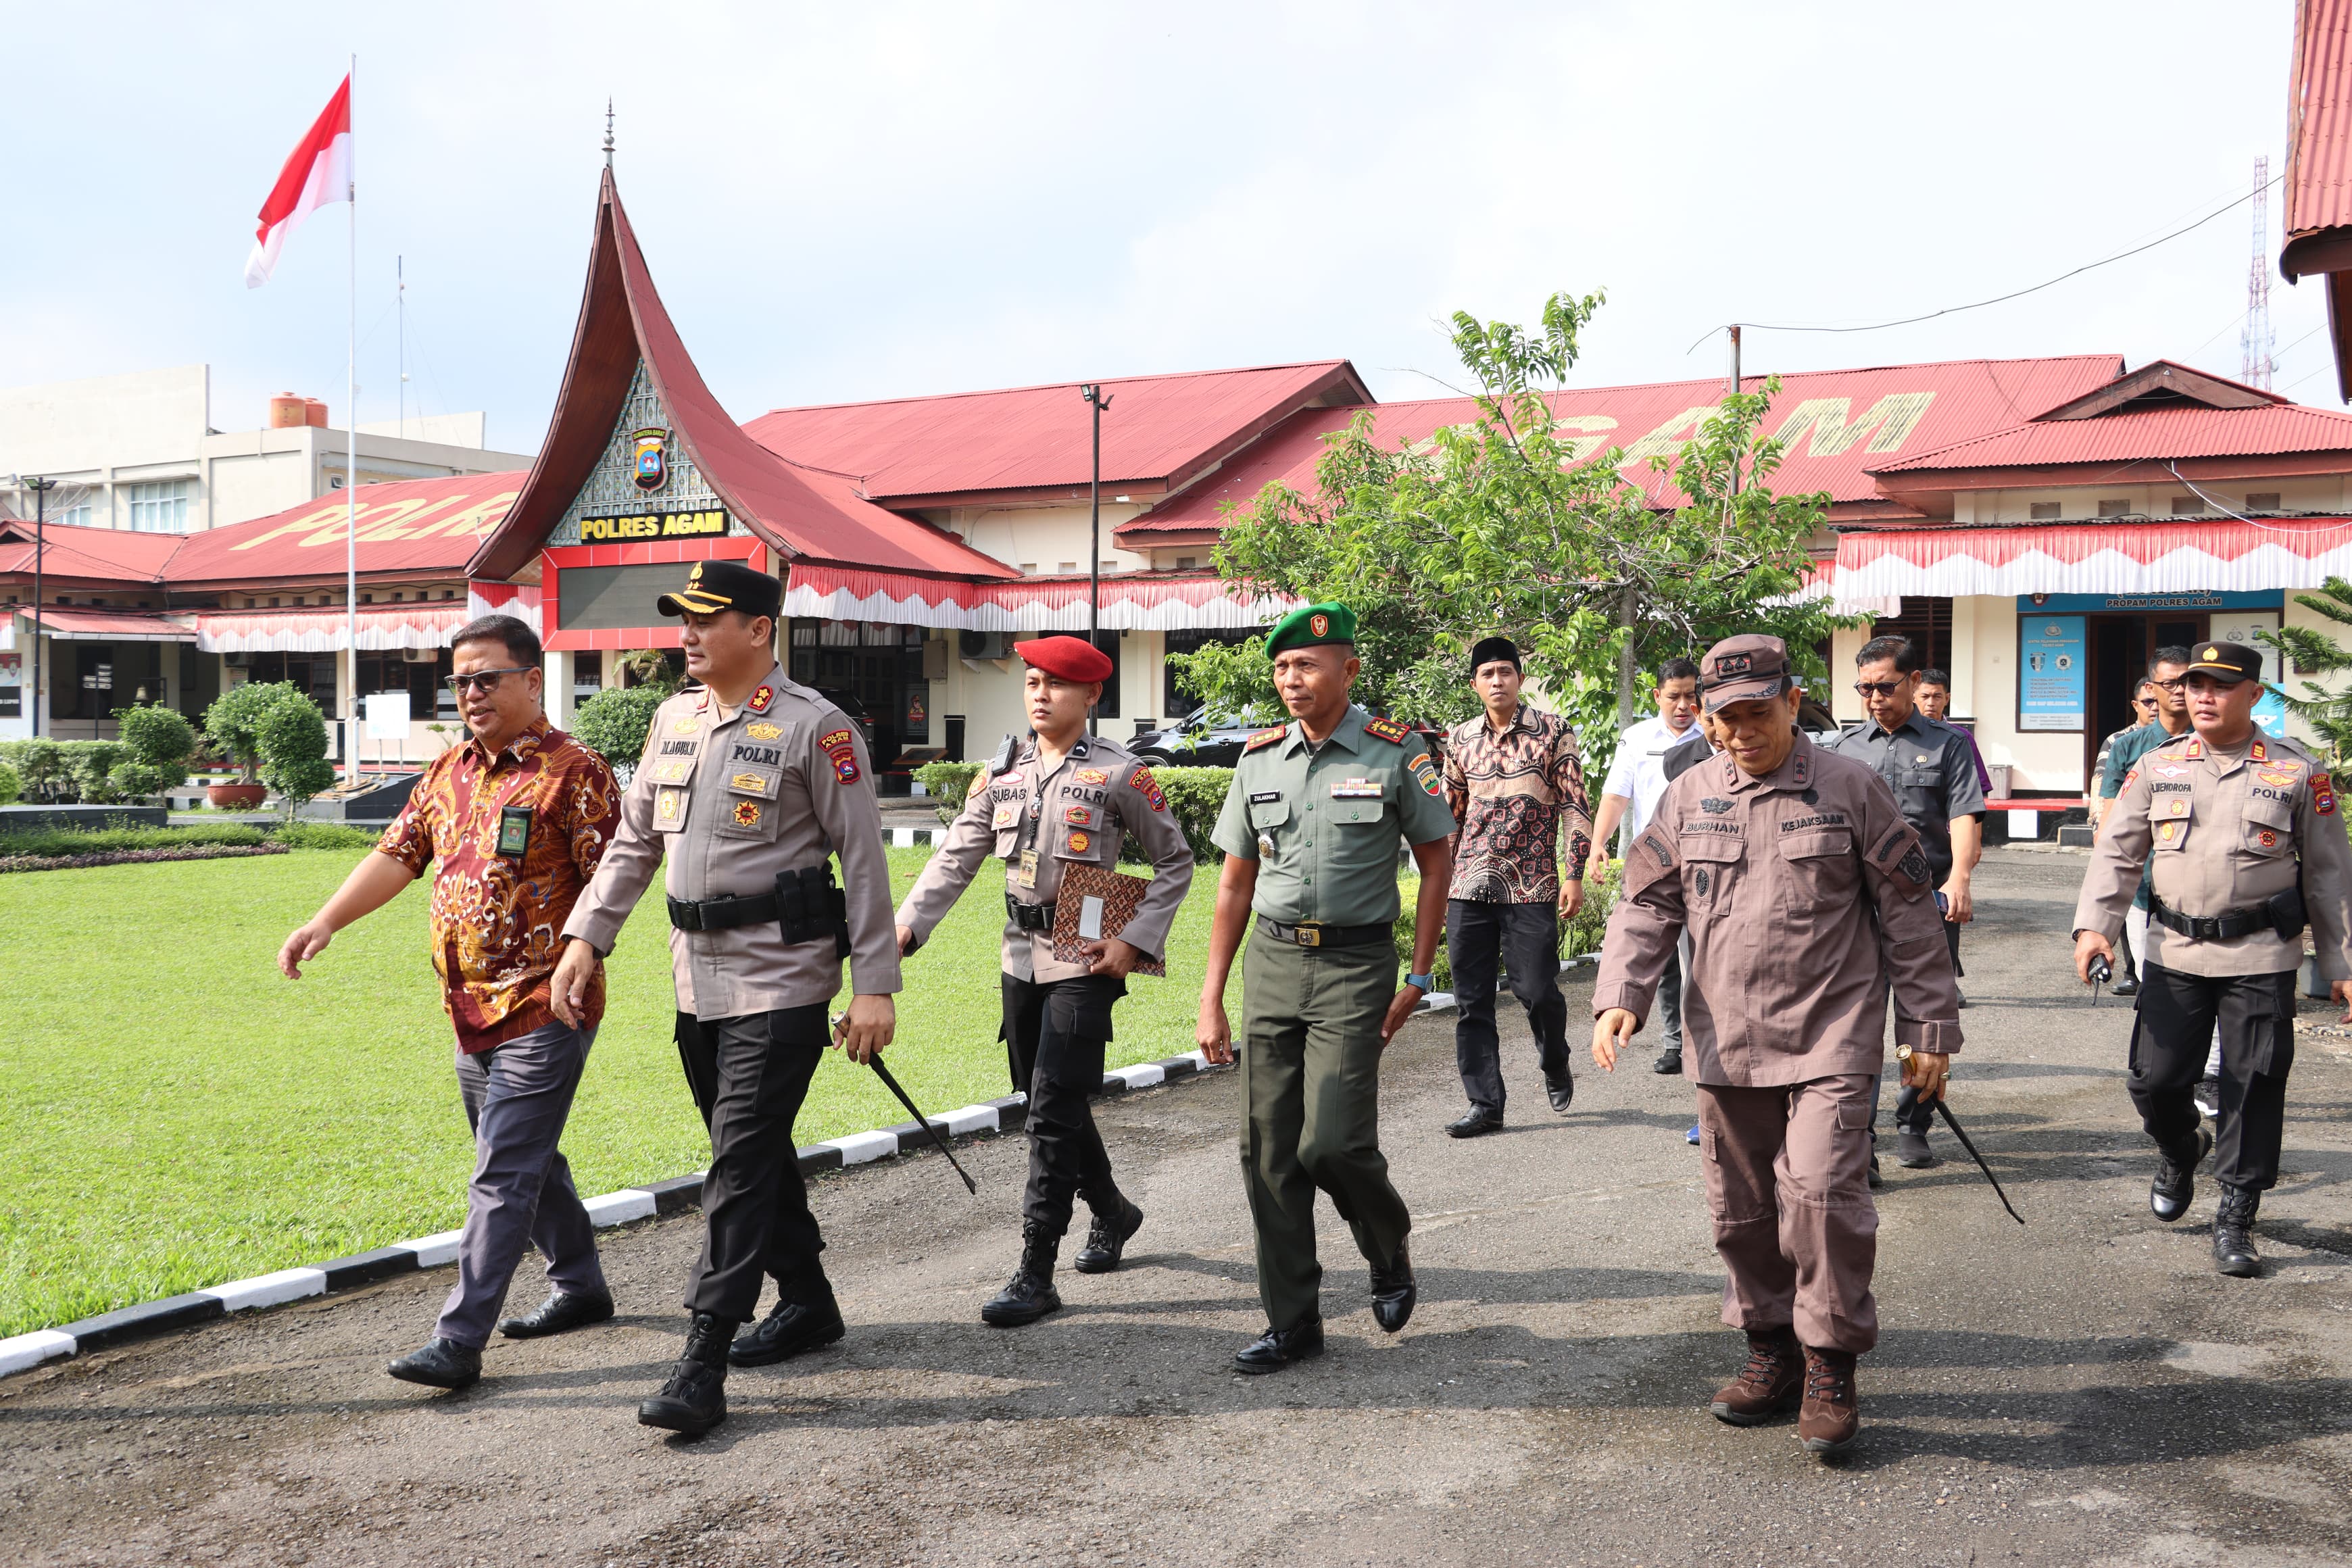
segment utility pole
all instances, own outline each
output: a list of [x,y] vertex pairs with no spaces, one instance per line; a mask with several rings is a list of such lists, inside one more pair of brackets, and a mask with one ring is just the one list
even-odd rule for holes
[[[1099,384],[1085,384],[1079,388],[1092,413],[1092,461],[1090,496],[1089,603],[1088,640],[1091,647],[1097,643],[1099,626],[1099,516],[1101,416],[1112,399],[1103,395]],[[1089,733],[1097,732],[1095,713],[1090,710],[1088,717]]]
[[37,505],[34,601],[34,623],[32,634],[32,691],[31,734],[35,738],[41,736],[44,692],[42,647],[45,630],[44,604],[44,564],[46,495],[59,482],[52,478],[35,478],[23,482],[35,492]]

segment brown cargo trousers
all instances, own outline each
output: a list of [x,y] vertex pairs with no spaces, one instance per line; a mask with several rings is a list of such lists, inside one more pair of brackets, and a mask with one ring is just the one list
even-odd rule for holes
[[1791,1327],[1804,1345],[1861,1354],[1875,1346],[1878,1328],[1872,1284],[1877,1218],[1867,1184],[1873,1077],[1847,1073],[1789,1085],[1750,1088],[1700,1083],[1697,1087],[1702,1160],[1717,1247],[1728,1272],[1721,1318],[1732,1327],[1757,1331]]
[[1391,1184],[1378,1141],[1379,1074],[1383,1048],[1379,1028],[1398,985],[1397,955],[1391,942],[1330,950],[1306,949],[1252,934],[1244,953],[1241,1071],[1247,1118],[1240,1145],[1245,1187],[1255,1225],[1260,1294],[1272,1329],[1288,1330],[1318,1314],[1321,1268],[1317,1258],[1314,1205],[1318,1188],[1328,1194],[1368,1261],[1392,1258],[1410,1229],[1410,1212]]

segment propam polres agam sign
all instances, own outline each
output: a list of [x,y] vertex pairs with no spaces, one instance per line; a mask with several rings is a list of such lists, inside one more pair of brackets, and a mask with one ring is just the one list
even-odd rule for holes
[[722,536],[729,531],[729,516],[723,509],[581,518],[579,525],[581,543]]

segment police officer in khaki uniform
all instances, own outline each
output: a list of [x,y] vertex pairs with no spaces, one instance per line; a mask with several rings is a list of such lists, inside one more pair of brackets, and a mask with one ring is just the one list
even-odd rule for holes
[[[2191,733],[2149,752],[2130,771],[2097,839],[2075,913],[2077,970],[2086,982],[2095,959],[2114,960],[2114,947],[2147,862],[2154,896],[2129,1058],[2129,1093],[2161,1155],[2150,1191],[2151,1210],[2165,1222],[2182,1217],[2193,1198],[2193,1170],[2210,1151],[2222,1191],[2213,1225],[2213,1252],[2220,1273],[2250,1278],[2261,1270],[2251,1233],[2263,1192],[2277,1183],[2286,1080],[2294,1060],[2294,986],[2306,921],[2315,933],[2318,972],[2342,1003],[2352,973],[2352,858],[2330,777],[2296,742],[2263,735],[2252,716],[2262,690],[2260,653],[2232,643],[2197,643],[2185,675]],[[2218,1137],[2205,1129],[2193,1098],[2218,1021],[2222,1069]]]
[[[981,1309],[983,1321],[1005,1328],[1032,1323],[1062,1305],[1053,1279],[1058,1247],[1079,1194],[1094,1215],[1087,1239],[1073,1262],[1081,1273],[1110,1272],[1144,1217],[1118,1190],[1089,1104],[1101,1083],[1115,1002],[1126,994],[1125,977],[1139,961],[1163,958],[1168,931],[1191,884],[1194,858],[1150,769],[1115,740],[1087,734],[1088,715],[1115,668],[1109,658],[1081,637],[1057,636],[1014,645],[1026,665],[1024,700],[1034,733],[1017,745],[1010,739],[970,792],[946,838],[900,906],[896,923],[901,953],[914,952],[950,910],[986,857],[1005,861],[1002,1026],[1015,1089],[1026,1095],[1025,1124],[1031,1145],[1021,1262],[1006,1287]],[[1087,942],[1082,961],[1055,957],[1053,937],[1064,879],[1074,866],[1112,867],[1130,832],[1156,871],[1118,933]]]
[[[726,1367],[768,1362],[840,1338],[844,1326],[817,1256],[823,1246],[800,1176],[792,1126],[827,1042],[826,1015],[847,956],[855,996],[833,1041],[861,1064],[889,1044],[901,974],[888,896],[888,869],[867,752],[858,726],[814,691],[786,679],[772,653],[782,584],[736,561],[698,563],[682,591],[656,601],[662,615],[680,617],[688,675],[703,683],[661,704],[624,802],[622,827],[563,930],[570,943],[551,982],[559,1016],[583,1005],[596,957],[610,952],[625,921],[664,859],[680,1050],[710,1131],[713,1156],[702,1193],[707,1240],[684,1302],[694,1315],[684,1352],[660,1393],[639,1406],[640,1422],[693,1434],[723,1421]],[[763,1272],[775,1275],[783,1293],[767,1322],[741,1347],[733,1336],[756,1308]],[[845,886],[835,889],[829,858],[838,857]]]
[[1913,1047],[1904,1076],[1928,1100],[1939,1100],[1960,1035],[1958,995],[1924,848],[1884,780],[1865,764],[1828,752],[1795,728],[1798,693],[1780,639],[1748,635],[1715,644],[1701,662],[1701,697],[1724,752],[1677,776],[1625,856],[1622,898],[1611,916],[1593,995],[1593,1057],[1608,1071],[1646,1018],[1668,958],[1687,931],[1684,1025],[1699,1100],[1701,1155],[1717,1250],[1727,1269],[1722,1318],[1747,1334],[1748,1360],[1709,1406],[1727,1424],[1757,1425],[1798,1404],[1800,1439],[1818,1456],[1844,1452],[1859,1431],[1855,1362],[1878,1338],[1874,1294],[1876,1217],[1867,1183],[1872,1081],[1884,1065],[1883,1021],[1892,986],[1897,1045]]
[[[1248,1118],[1241,1147],[1268,1331],[1234,1358],[1237,1371],[1267,1373],[1324,1349],[1313,1205],[1318,1187],[1329,1194],[1370,1267],[1374,1320],[1390,1333],[1403,1328],[1418,1294],[1406,1245],[1410,1214],[1391,1184],[1378,1142],[1378,1091],[1381,1050],[1424,994],[1445,914],[1454,819],[1444,800],[1441,774],[1423,736],[1351,704],[1356,617],[1345,605],[1324,603],[1294,610],[1275,626],[1265,644],[1291,723],[1252,735],[1238,763],[1213,841],[1224,851],[1196,1037],[1207,1060],[1233,1061],[1235,1049],[1223,996],[1245,927],[1254,926],[1244,967],[1243,1079]],[[1397,843],[1408,841],[1422,876],[1411,964],[1402,988],[1396,987]]]

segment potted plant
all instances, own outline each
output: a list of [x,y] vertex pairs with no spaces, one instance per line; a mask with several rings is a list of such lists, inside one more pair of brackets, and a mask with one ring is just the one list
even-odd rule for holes
[[261,750],[257,726],[271,706],[293,689],[288,683],[247,682],[225,692],[209,706],[203,720],[206,748],[224,756],[241,771],[240,782],[207,785],[208,803],[215,808],[253,809],[266,803],[268,789],[259,779]]

